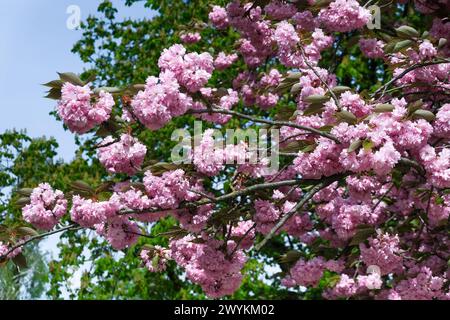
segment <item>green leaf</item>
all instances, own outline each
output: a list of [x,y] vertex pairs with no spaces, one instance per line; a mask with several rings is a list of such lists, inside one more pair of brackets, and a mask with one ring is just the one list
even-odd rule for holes
[[394,110],[394,106],[391,104],[379,104],[374,108],[374,112],[380,113],[389,112],[393,111]]
[[348,153],[351,153],[358,149],[362,146],[363,142],[359,139],[351,143],[348,149]]
[[348,111],[344,110],[342,110],[336,114],[336,117],[340,120],[346,122],[350,124],[356,124],[357,120],[356,116],[352,113]]
[[30,202],[30,198],[28,197],[23,197],[19,198],[19,199],[15,201],[15,204],[19,207],[23,207],[29,204]]
[[302,87],[300,83],[298,83],[294,84],[291,88],[290,93],[294,95],[298,94],[301,91]]
[[288,72],[285,78],[286,79],[292,80],[296,80],[301,79],[299,78],[303,75],[302,74],[301,72]]
[[85,85],[83,81],[79,78],[79,76],[74,73],[70,72],[60,73],[58,71],[59,78],[60,76],[61,81],[66,82],[72,83],[72,84],[80,86],[84,86]]
[[426,110],[420,109],[418,110],[417,110],[412,114],[413,118],[418,119],[424,119],[428,121],[434,121],[436,117],[433,112]]
[[98,94],[102,91],[107,92],[111,94],[118,94],[124,91],[123,89],[116,87],[101,87],[93,90],[94,94]]
[[32,188],[22,188],[17,191],[18,194],[24,196],[24,197],[28,197],[32,194],[33,190]]
[[409,114],[413,114],[414,112],[418,110],[422,107],[424,103],[423,103],[422,99],[418,100],[413,102],[414,103],[409,104],[408,108],[408,112]]
[[322,113],[324,105],[320,103],[312,103],[314,104],[310,104],[303,112],[303,115],[306,116]]
[[310,95],[304,99],[305,102],[313,104],[322,103],[326,102],[331,99],[330,98],[330,97],[322,95]]
[[45,98],[56,100],[60,100],[61,98],[61,89],[57,88],[51,88],[48,92]]
[[402,26],[395,29],[397,33],[400,37],[404,37],[408,38],[419,37],[419,32],[415,29],[412,27],[408,26],[404,25],[406,26]]
[[50,88],[54,88],[61,89],[64,83],[63,81],[59,80],[55,80],[51,81],[47,83],[43,84],[43,86],[50,87]]
[[438,44],[438,49],[440,49],[444,47],[447,43],[447,39],[443,38],[440,38]]
[[403,40],[398,42],[394,45],[393,52],[398,52],[410,47],[415,43],[411,40]]
[[345,92],[347,91],[351,91],[351,88],[346,86],[336,86],[331,89],[332,92],[336,94],[340,94]]
[[367,139],[363,141],[363,149],[366,151],[371,151],[374,146],[373,142],[371,140],[367,140]]
[[83,181],[79,180],[71,183],[71,187],[75,192],[79,192],[82,195],[93,195],[95,190],[87,183]]

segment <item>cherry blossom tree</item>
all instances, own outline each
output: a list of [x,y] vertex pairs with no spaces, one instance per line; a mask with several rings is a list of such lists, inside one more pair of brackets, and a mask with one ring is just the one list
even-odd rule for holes
[[[145,237],[169,237],[168,247],[143,245],[139,255],[149,272],[165,272],[167,263],[173,261],[184,270],[187,278],[201,287],[208,297],[218,298],[233,294],[240,286],[249,252],[260,251],[277,236],[293,248],[281,256],[281,284],[288,288],[320,289],[320,295],[327,299],[449,299],[450,146],[449,52],[450,22],[444,17],[450,8],[446,0],[413,0],[414,10],[432,17],[431,23],[419,30],[408,24],[384,26],[380,30],[366,28],[373,17],[366,3],[350,0],[322,1],[233,1],[222,7],[213,5],[208,20],[180,33],[181,42],[162,50],[158,63],[159,74],[148,77],[145,84],[133,83],[119,87],[93,87],[91,78],[84,82],[74,73],[61,73],[59,79],[46,84],[50,89],[48,97],[57,100],[56,112],[69,130],[78,135],[92,133],[99,140],[96,146],[99,161],[110,175],[101,185],[93,186],[81,181],[72,181],[71,192],[65,194],[44,182],[32,189],[21,190],[24,221],[45,232],[16,234],[0,243],[0,258],[5,261],[18,255],[24,245],[51,234],[72,230],[89,229],[107,240],[115,250],[124,250]],[[392,77],[378,76],[372,90],[360,91],[357,84],[352,87],[340,84],[331,66],[321,64],[323,56],[337,51],[336,39],[345,34],[353,34],[363,55],[371,59],[380,59]],[[209,124],[197,145],[188,144],[184,162],[153,162],[150,154],[157,146],[143,144],[139,139],[141,132],[156,132],[178,117],[190,116]],[[216,149],[216,132],[236,120],[258,132],[271,132],[268,150],[254,149],[246,139]],[[236,45],[216,54],[206,50],[198,52],[190,48],[202,43],[202,32],[212,29],[221,37],[224,30],[232,30],[239,35]],[[168,216],[177,219],[178,227],[164,234],[150,235],[144,230]],[[236,74],[232,82],[213,87],[210,80],[231,68]],[[277,156],[280,166],[276,172],[265,170],[271,160],[266,151]],[[391,6],[405,5],[403,0]]]

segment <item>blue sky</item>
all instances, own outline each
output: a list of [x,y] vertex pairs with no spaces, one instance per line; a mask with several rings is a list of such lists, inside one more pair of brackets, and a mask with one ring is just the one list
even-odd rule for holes
[[[70,15],[66,12],[69,5],[76,5],[80,7],[82,20],[91,14],[95,14],[100,0],[0,0],[0,98],[0,133],[9,128],[26,129],[28,134],[33,137],[46,136],[52,136],[56,138],[60,146],[58,150],[59,156],[68,161],[73,158],[75,149],[74,138],[72,134],[63,130],[61,123],[56,122],[48,113],[55,108],[55,101],[44,99],[45,89],[41,84],[57,78],[56,72],[72,71],[78,73],[88,66],[84,65],[76,55],[70,52],[74,43],[81,38],[81,31],[67,29],[66,22]],[[144,0],[130,7],[124,7],[124,0],[113,0],[114,5],[119,9],[118,18],[129,17],[138,18],[151,17],[152,10],[144,7]]]

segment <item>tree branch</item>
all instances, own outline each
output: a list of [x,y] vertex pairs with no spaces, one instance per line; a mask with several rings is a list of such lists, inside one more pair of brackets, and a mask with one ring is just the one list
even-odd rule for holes
[[235,111],[223,109],[215,108],[210,109],[190,110],[186,113],[192,114],[213,113],[217,113],[231,115],[244,119],[246,119],[258,123],[263,123],[275,126],[286,126],[303,130],[312,133],[325,137],[334,141],[339,144],[340,142],[338,138],[326,132],[313,128],[301,125],[296,124],[288,121],[277,121],[266,119],[257,118],[252,116],[240,113]]
[[33,236],[18,244],[10,248],[8,252],[2,256],[0,256],[0,261],[2,261],[7,258],[7,256],[17,249],[29,243],[46,237],[55,234],[63,232],[70,230],[77,230],[81,229],[81,227],[76,225],[72,225],[65,227],[45,233],[34,236]]
[[278,222],[260,243],[255,246],[255,249],[258,251],[271,239],[286,222],[310,200],[316,193],[325,188],[334,182],[339,180],[347,175],[346,173],[345,175],[331,176],[333,177],[326,178],[321,182],[317,184],[309,191],[305,195],[301,201],[296,204],[294,208],[293,208],[281,218]]

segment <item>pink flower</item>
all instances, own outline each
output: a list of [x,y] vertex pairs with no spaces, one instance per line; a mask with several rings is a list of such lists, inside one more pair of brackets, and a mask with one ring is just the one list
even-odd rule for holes
[[329,31],[347,32],[361,28],[368,22],[371,16],[369,10],[366,9],[360,6],[356,0],[337,0],[329,4],[327,9],[322,9],[319,14],[319,21],[324,24]]
[[343,268],[342,264],[338,262],[333,260],[327,261],[321,257],[317,257],[307,261],[300,259],[289,272],[289,276],[281,281],[289,287],[295,285],[316,287],[323,275],[323,272],[328,269],[328,270],[336,272],[341,272]]
[[91,199],[85,199],[79,196],[80,195],[75,195],[72,200],[71,219],[82,227],[89,228],[93,227],[98,224],[106,222],[107,220],[116,216],[120,208],[120,204],[114,201],[108,201],[96,202]]
[[214,62],[214,65],[216,69],[221,70],[225,69],[232,65],[238,58],[237,54],[233,53],[234,54],[227,55],[223,52],[220,52],[216,58]]
[[379,234],[376,239],[370,238],[369,241],[369,247],[367,247],[363,244],[360,245],[361,255],[362,261],[368,266],[379,266],[382,276],[391,273],[397,273],[401,272],[403,268],[402,265],[403,259],[400,255],[401,251],[399,247],[400,241],[398,236],[391,236],[388,234]]
[[112,173],[125,173],[129,175],[132,175],[138,171],[144,160],[147,150],[148,149],[135,138],[128,134],[123,134],[118,142],[117,142],[110,136],[105,139],[101,144],[101,146],[98,150],[98,154],[99,160],[108,171]]
[[424,40],[419,46],[419,55],[422,60],[433,58],[437,53],[437,51],[435,47],[431,44],[429,40]]
[[112,108],[114,105],[114,100],[111,94],[101,91],[95,103],[92,104],[92,92],[88,85],[83,87],[74,85],[66,81],[63,86],[61,91],[62,95],[61,99],[57,107],[58,114],[71,131],[77,133],[82,134],[87,132],[96,126],[109,119]]
[[[206,238],[202,243],[194,242],[194,237],[187,236],[178,240],[173,240],[170,242],[171,256],[179,265],[185,268],[187,277],[191,281],[200,285],[207,295],[212,298],[218,298],[223,296],[232,294],[239,286],[242,280],[242,276],[240,272],[246,261],[246,257],[242,250],[234,250],[236,244],[231,240],[225,248],[226,252],[220,250],[222,243],[218,240],[211,238]],[[234,252],[232,256],[227,257],[226,253],[230,254]]]
[[446,103],[448,104],[445,104],[441,107],[436,115],[436,119],[434,123],[434,134],[440,137],[445,138],[450,138],[450,103]]
[[225,9],[219,6],[214,6],[212,10],[209,14],[209,19],[216,28],[220,29],[224,29],[228,27],[229,23],[227,13]]
[[383,41],[375,39],[367,39],[361,38],[359,41],[359,45],[362,52],[366,57],[374,59],[378,58],[382,58],[384,57],[384,53],[383,49],[384,45],[385,45]]
[[200,41],[201,39],[201,35],[197,32],[193,33],[184,33],[180,35],[180,39],[181,39],[183,43],[190,44],[196,43]]
[[22,210],[24,220],[36,227],[43,230],[51,230],[59,221],[66,212],[67,208],[67,201],[64,197],[64,194],[59,190],[53,190],[48,183],[41,183],[37,188],[33,189],[30,199],[30,204],[26,205]]

